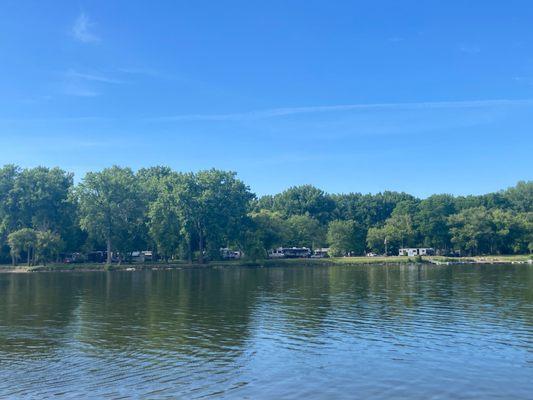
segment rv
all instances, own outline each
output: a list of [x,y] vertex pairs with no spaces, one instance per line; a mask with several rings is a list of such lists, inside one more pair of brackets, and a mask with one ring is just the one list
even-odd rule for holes
[[315,258],[322,258],[329,257],[329,255],[328,253],[330,249],[328,248],[317,248],[319,249],[315,249],[312,256],[310,257]]
[[130,254],[132,263],[133,262],[141,262],[139,263],[149,262],[153,260],[153,252],[148,250],[144,250],[146,251],[134,251]]
[[285,258],[285,255],[283,251],[283,248],[279,247],[281,248],[273,249],[269,250],[268,253],[268,257],[271,258]]
[[281,247],[273,250],[270,250],[268,254],[269,258],[306,258],[311,257],[312,252],[309,248],[303,247],[289,247],[285,248]]
[[228,248],[221,248],[220,251],[221,258],[226,260],[239,259],[242,257],[242,253],[241,251],[237,251],[231,250]]
[[432,248],[400,248],[399,251],[399,256],[407,256],[411,257],[420,256],[425,256],[434,255],[435,253],[434,249]]

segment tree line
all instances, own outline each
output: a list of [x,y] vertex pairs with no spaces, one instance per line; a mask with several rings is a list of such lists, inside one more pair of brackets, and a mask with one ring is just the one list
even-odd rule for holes
[[475,196],[456,196],[440,194],[421,199],[405,193],[387,191],[376,194],[329,194],[311,185],[294,186],[276,195],[258,197],[232,172],[213,169],[192,173],[182,173],[163,166],[139,169],[136,173],[132,169],[115,166],[96,172],[89,172],[75,185],[73,174],[58,168],[37,167],[24,169],[13,165],[7,165],[0,169],[0,261],[16,263],[23,260],[29,264],[57,260],[61,253],[106,250],[109,263],[115,253],[122,262],[135,250],[152,250],[161,260],[181,259],[199,263],[220,258],[220,248],[228,247],[241,250],[248,259],[265,258],[269,249],[281,246],[318,248],[329,246],[331,256],[362,255],[370,251],[380,254],[397,254],[400,247],[433,247],[443,254],[477,255],[482,254],[520,254],[533,252],[533,181],[520,182],[515,186],[498,192]]

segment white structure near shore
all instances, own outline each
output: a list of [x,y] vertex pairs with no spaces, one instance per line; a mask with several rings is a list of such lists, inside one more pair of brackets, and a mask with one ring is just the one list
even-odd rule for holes
[[423,256],[434,255],[436,251],[432,248],[400,248],[399,251],[399,256],[407,256],[411,257],[418,256]]

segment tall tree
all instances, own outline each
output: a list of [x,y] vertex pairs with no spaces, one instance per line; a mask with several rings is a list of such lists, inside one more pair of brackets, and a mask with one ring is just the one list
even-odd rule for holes
[[415,216],[415,220],[424,245],[429,247],[433,247],[446,250],[451,246],[451,239],[448,226],[448,217],[456,212],[454,198],[450,195],[443,194],[441,195],[433,195],[421,201],[418,207],[418,211]]
[[46,262],[54,258],[56,258],[63,247],[63,241],[59,235],[49,230],[45,231],[36,231],[35,256],[35,260],[41,262],[46,266]]
[[365,247],[365,233],[361,227],[354,221],[335,220],[330,222],[328,226],[327,241],[330,247],[330,253],[335,256],[342,256],[351,253],[359,255],[364,253]]
[[158,246],[150,232],[150,227],[153,227],[154,219],[149,217],[151,205],[157,201],[161,187],[162,181],[166,179],[173,174],[175,174],[170,167],[164,166],[156,166],[154,167],[142,168],[137,171],[136,175],[140,190],[140,195],[142,199],[142,203],[145,208],[143,211],[144,219],[144,223],[138,226],[139,236],[136,243],[138,248],[144,248],[156,251],[161,248],[161,242]]
[[8,243],[10,247],[12,258],[13,265],[16,265],[17,261],[20,257],[23,251],[27,252],[26,253],[27,259],[27,265],[31,266],[32,254],[36,245],[37,237],[35,230],[28,228],[23,228],[9,234],[8,239]]
[[472,255],[476,255],[481,253],[492,252],[496,237],[495,229],[490,218],[490,215],[485,207],[481,206],[466,209],[449,217],[451,240],[457,250],[468,253]]
[[82,228],[92,235],[105,240],[107,251],[107,262],[112,263],[112,252],[117,249],[124,253],[131,249],[138,228],[143,222],[143,211],[144,207],[138,181],[130,168],[123,168],[114,166],[95,173],[89,171],[78,186],[76,191],[80,215],[80,223]]
[[193,238],[197,238],[199,257],[199,262],[204,263],[204,250],[212,257],[219,257],[219,249],[228,243],[239,239],[243,233],[241,229],[247,222],[247,214],[250,202],[254,196],[243,182],[236,178],[236,173],[212,169],[192,174],[185,175],[183,181],[177,188],[176,193],[178,200],[179,214],[187,239],[191,242]]
[[6,165],[0,169],[0,238],[2,241],[6,240],[8,234],[16,229],[17,223],[18,206],[17,205],[13,198],[13,191],[17,177],[20,173],[20,169],[14,165]]
[[146,199],[147,204],[155,200],[158,196],[160,189],[161,182],[172,175],[176,174],[170,167],[164,166],[156,166],[154,167],[142,168],[137,171],[136,175],[140,187],[142,192]]
[[508,189],[503,193],[510,203],[512,208],[518,211],[525,212],[533,212],[533,181],[520,181],[513,187]]
[[331,214],[335,207],[335,204],[331,197],[323,191],[311,185],[304,185],[292,187],[273,197],[273,206],[274,210],[279,212],[288,217],[296,215],[307,215],[314,218],[322,224],[326,224],[331,218]]
[[412,221],[410,215],[406,214],[393,214],[382,227],[374,227],[369,229],[367,236],[367,243],[369,247],[376,251],[386,253],[384,254],[396,253],[400,247],[413,244],[414,232]]
[[148,218],[148,225],[150,237],[154,242],[156,246],[158,254],[162,256],[167,260],[176,253],[183,238],[182,236],[183,232],[180,217],[178,199],[176,191],[183,179],[181,174],[173,173],[158,180],[157,192],[149,205]]
[[258,239],[262,244],[265,251],[284,245],[284,243],[288,241],[290,236],[288,224],[281,216],[278,212],[274,212],[266,210],[263,210],[249,214],[253,224],[252,229],[256,232]]
[[73,174],[58,168],[37,167],[23,170],[18,175],[11,193],[12,202],[17,206],[18,227],[32,227],[37,230],[50,230],[60,232],[65,227],[73,222],[74,209],[69,201],[69,194],[73,185]]
[[367,229],[373,226],[382,225],[390,216],[399,203],[404,203],[417,201],[414,197],[409,194],[389,191],[376,194],[365,194],[355,193],[335,195],[333,197],[336,207],[333,213],[336,219],[353,220],[361,224]]
[[296,246],[300,247],[302,246],[311,248],[320,247],[324,245],[326,241],[326,229],[315,219],[307,215],[294,215],[287,220],[287,224],[289,232],[289,236],[286,243],[290,246]]

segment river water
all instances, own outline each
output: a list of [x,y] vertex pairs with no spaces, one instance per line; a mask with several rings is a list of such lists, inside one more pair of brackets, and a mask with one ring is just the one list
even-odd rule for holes
[[533,267],[525,265],[411,266],[368,266],[190,269],[161,271],[0,274],[0,398],[174,398],[325,399],[336,398],[461,399],[533,399]]

